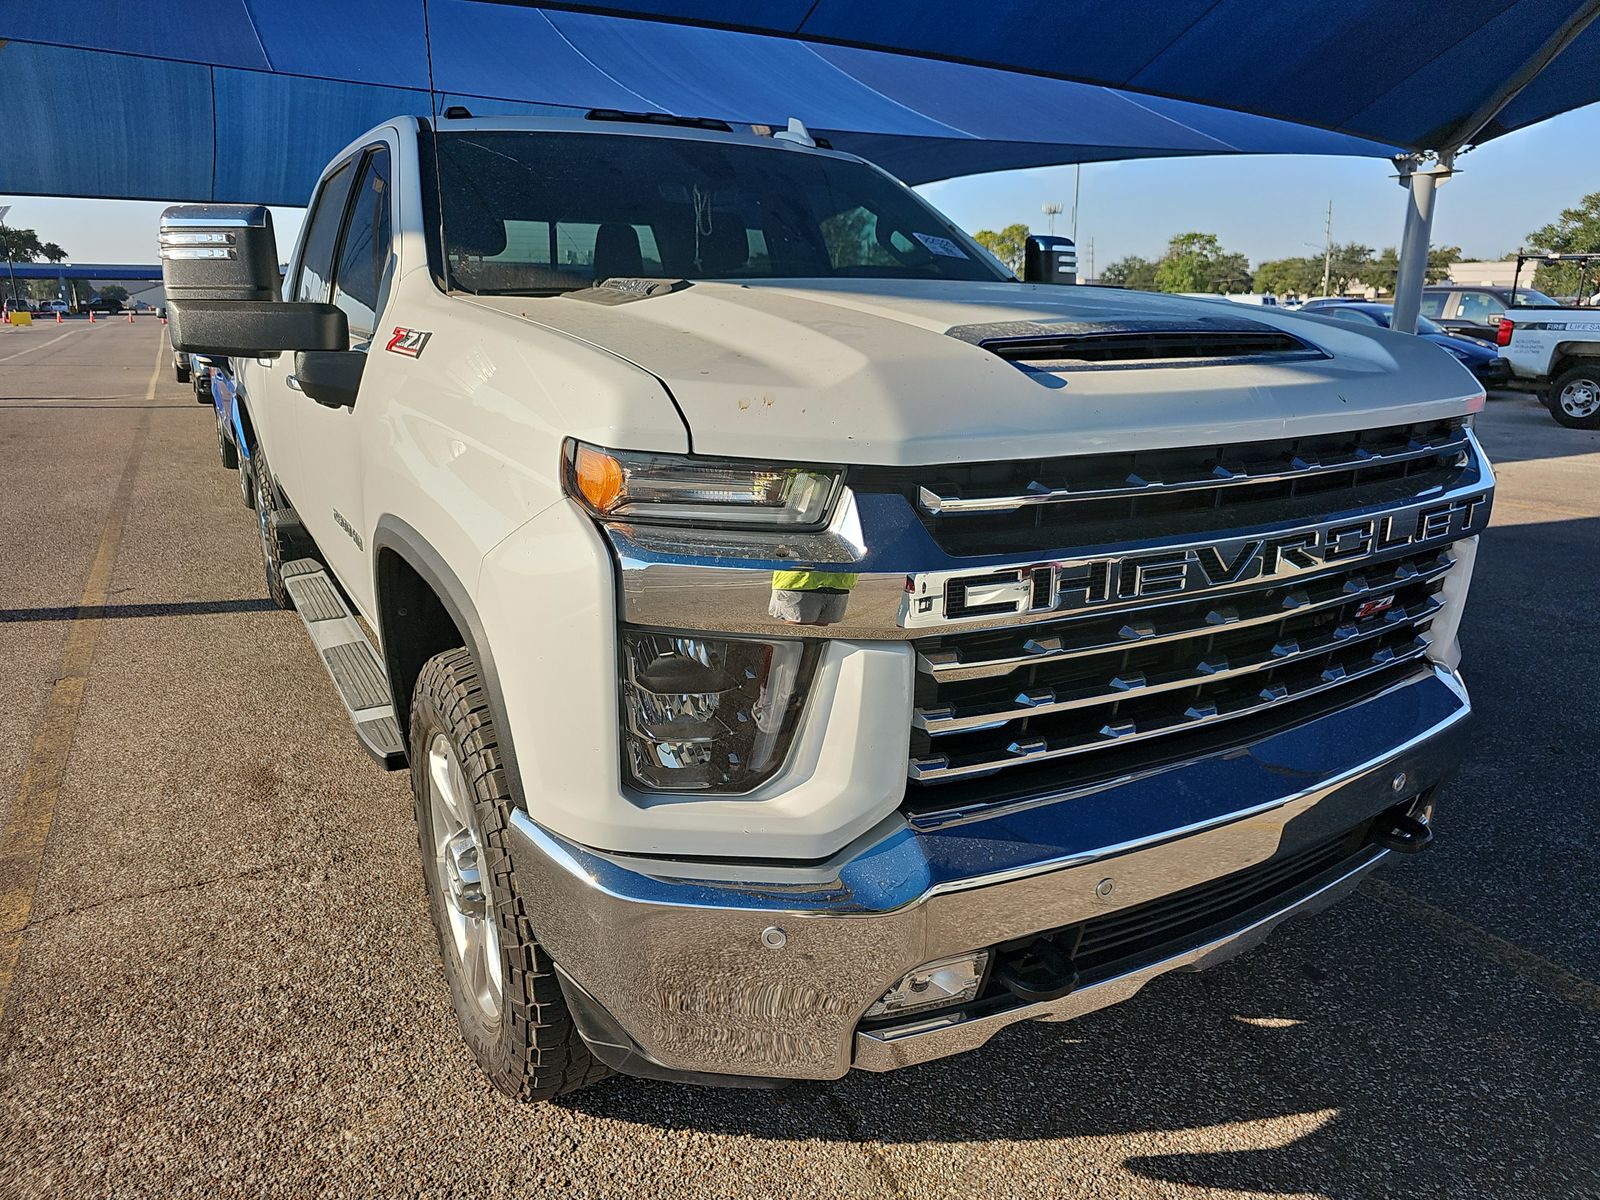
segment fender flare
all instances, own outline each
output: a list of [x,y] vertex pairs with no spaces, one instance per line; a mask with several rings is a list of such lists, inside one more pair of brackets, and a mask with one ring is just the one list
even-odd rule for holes
[[[404,561],[430,586],[454,622],[481,673],[496,734],[505,777],[516,806],[528,811],[510,722],[494,659],[488,648],[488,638],[467,588],[425,537],[400,518],[387,513],[378,519],[372,538],[372,559],[375,573],[381,552],[388,549]],[[392,681],[397,675],[398,664],[390,650],[395,643],[384,623],[379,579],[374,579],[374,594],[379,596],[380,634],[387,674]],[[410,696],[391,696],[403,735],[409,740]]]

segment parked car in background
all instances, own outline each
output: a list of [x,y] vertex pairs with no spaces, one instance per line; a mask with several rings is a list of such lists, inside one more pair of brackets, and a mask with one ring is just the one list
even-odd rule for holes
[[124,304],[119,300],[100,297],[91,301],[85,306],[86,311],[110,314],[119,314],[124,311]]
[[1318,297],[1303,301],[1299,306],[1297,311],[1306,312],[1329,307],[1344,305],[1358,302],[1344,297]]
[[1559,306],[1557,301],[1532,287],[1502,287],[1444,284],[1429,286],[1423,290],[1420,312],[1448,331],[1490,341],[1495,341],[1497,327],[1508,309],[1524,306]]
[[[1418,316],[1416,335],[1442,347],[1470,370],[1486,388],[1503,387],[1509,376],[1509,367],[1493,342],[1451,333],[1429,318]],[[1360,325],[1376,325],[1388,329],[1392,326],[1393,306],[1389,304],[1351,301],[1320,306],[1314,310],[1319,315]]]

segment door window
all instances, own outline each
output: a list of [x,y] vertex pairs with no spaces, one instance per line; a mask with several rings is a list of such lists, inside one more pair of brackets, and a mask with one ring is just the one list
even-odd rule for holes
[[352,175],[351,162],[345,161],[329,176],[319,192],[309,217],[303,251],[292,298],[298,301],[325,302],[328,298],[328,283],[333,255]]
[[1446,291],[1435,293],[1425,293],[1421,298],[1419,311],[1424,316],[1435,319],[1439,318],[1443,313],[1444,307],[1449,295]]
[[1480,325],[1486,325],[1497,322],[1504,314],[1504,307],[1489,294],[1478,292],[1469,292],[1461,295],[1456,314],[1456,319]]
[[387,147],[377,147],[368,153],[353,193],[334,280],[332,302],[346,313],[353,342],[365,342],[373,335],[377,312],[381,310],[392,245],[390,159]]

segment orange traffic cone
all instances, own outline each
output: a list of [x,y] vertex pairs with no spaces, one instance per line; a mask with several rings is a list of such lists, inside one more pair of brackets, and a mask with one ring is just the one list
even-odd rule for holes
[[127,323],[134,323],[134,313],[130,310],[127,314]]
[[88,315],[90,324],[95,322],[95,314],[93,309],[91,308]]
[[59,324],[63,324],[63,317],[60,311],[58,309],[55,314],[55,323]]

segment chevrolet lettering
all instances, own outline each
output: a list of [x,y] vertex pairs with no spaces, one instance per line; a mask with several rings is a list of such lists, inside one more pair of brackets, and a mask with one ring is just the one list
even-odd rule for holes
[[1480,531],[1488,522],[1490,493],[1481,492],[1442,503],[1274,534],[1152,552],[1029,564],[980,572],[919,574],[908,578],[900,624],[910,629],[1028,614],[1045,614],[1176,597],[1183,594],[1293,578],[1336,562],[1345,565],[1388,556],[1427,543],[1446,542]]

